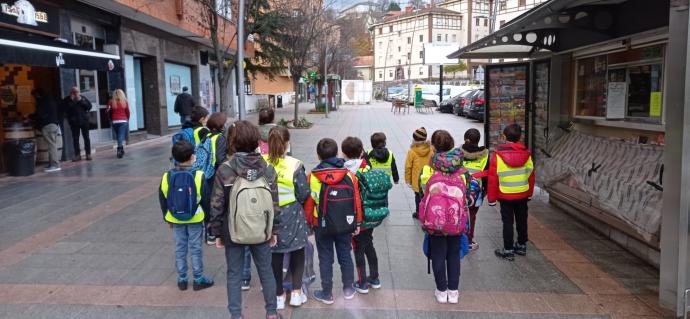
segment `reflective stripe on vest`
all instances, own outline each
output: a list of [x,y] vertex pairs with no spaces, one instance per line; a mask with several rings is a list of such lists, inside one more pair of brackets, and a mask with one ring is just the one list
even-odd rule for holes
[[201,138],[199,135],[200,131],[205,128],[202,126],[198,127],[193,130],[193,138],[194,136],[195,145],[199,145],[201,142]]
[[506,164],[500,155],[496,155],[496,160],[499,189],[502,194],[514,194],[523,193],[529,191],[529,178],[533,170],[533,163],[531,157],[528,160],[523,166],[517,167],[511,167]]
[[[189,220],[181,221],[172,216],[171,212],[167,210],[165,217],[165,221],[175,224],[187,224],[198,223],[204,221],[205,213],[203,209],[200,204],[201,200],[201,188],[203,176],[203,172],[198,170],[195,173],[195,186],[197,193],[198,198],[197,199],[198,208],[194,216]],[[168,191],[169,188],[168,179],[169,172],[165,172],[163,176],[161,184],[161,190],[165,198],[167,199]]]
[[222,134],[223,133],[218,133],[214,135],[209,134],[211,141],[211,151],[212,165],[216,166],[216,160],[217,162],[216,155],[217,148],[216,144],[218,139]]
[[293,176],[296,170],[301,165],[300,161],[292,157],[288,156],[279,159],[275,165],[268,161],[268,155],[262,155],[269,165],[273,166],[275,168],[278,178],[278,184],[279,206],[284,206],[296,202],[295,187]]
[[[312,213],[315,218],[318,218],[318,208],[320,201],[320,193],[322,184],[320,180],[315,176],[311,174],[309,183],[310,185],[310,190],[311,196],[315,204],[314,209]],[[309,212],[304,212],[307,213]]]
[[431,177],[433,175],[434,171],[431,166],[427,165],[425,165],[422,170],[420,177],[420,191],[424,191],[426,184]]
[[389,152],[389,155],[386,161],[387,162],[382,163],[371,157],[371,152],[372,154],[373,150],[370,150],[368,153],[371,166],[371,169],[375,171],[382,171],[386,173],[387,175],[392,176],[392,164],[393,156],[391,152]]

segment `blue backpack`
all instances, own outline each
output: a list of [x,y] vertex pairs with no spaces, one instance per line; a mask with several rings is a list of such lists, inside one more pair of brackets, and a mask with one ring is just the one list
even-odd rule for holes
[[172,136],[172,142],[173,146],[177,141],[183,140],[187,141],[193,145],[193,146],[197,146],[194,137],[194,132],[193,128],[184,128],[177,133]]
[[195,183],[195,170],[179,170],[175,169],[168,172],[168,192],[166,198],[166,202],[168,209],[173,217],[181,221],[186,221],[191,219],[196,213],[199,205],[197,199],[200,194],[197,194],[197,189]]
[[213,162],[212,145],[212,141],[210,133],[200,144],[196,146],[195,151],[195,155],[196,159],[192,167],[203,172],[205,177],[205,178],[209,179],[214,175],[215,171],[215,163]]

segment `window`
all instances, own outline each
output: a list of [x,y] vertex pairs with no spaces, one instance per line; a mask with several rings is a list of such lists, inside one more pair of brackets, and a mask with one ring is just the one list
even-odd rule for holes
[[378,44],[379,48],[382,48],[382,41],[379,41]]
[[475,24],[476,26],[480,26],[480,19],[479,18],[475,18]]
[[221,16],[229,20],[232,20],[232,5],[231,0],[215,0],[215,2],[216,12]]
[[499,10],[502,11],[508,10],[507,9],[507,1],[505,0],[501,0],[499,4],[500,6]]
[[445,34],[445,42],[448,42],[448,34]]
[[452,42],[455,43],[457,42],[457,36],[458,35],[454,34],[452,36]]
[[380,71],[378,74],[378,78],[381,79],[383,78],[383,72]]
[[443,35],[439,34],[437,36],[437,42],[441,42],[442,40],[442,36]]
[[378,34],[381,35],[382,33],[382,28],[379,28],[378,30]]
[[606,113],[606,103],[607,83],[606,78],[607,60],[605,55],[603,56],[593,57],[580,60],[577,63],[577,98],[575,116],[581,116],[605,117]]
[[389,71],[389,77],[392,78],[393,78],[393,71]]
[[389,26],[389,32],[391,32],[392,34],[393,30],[393,26]]
[[398,52],[401,52],[401,46],[398,46]]
[[484,27],[487,27],[488,25],[488,19],[484,19]]
[[411,59],[411,54],[409,51],[407,54],[407,60],[410,61]]
[[424,73],[424,68],[423,67],[419,67],[419,75],[423,75]]
[[419,51],[419,55],[420,59],[423,59],[424,57],[424,51]]
[[419,42],[423,42],[424,40],[423,39],[423,35],[419,35]]
[[505,20],[501,20],[499,23],[499,29],[503,27],[504,26],[506,22]]
[[526,6],[526,0],[518,0],[518,5],[519,7],[523,7]]
[[412,42],[412,38],[411,37],[407,37],[407,44],[411,44]]

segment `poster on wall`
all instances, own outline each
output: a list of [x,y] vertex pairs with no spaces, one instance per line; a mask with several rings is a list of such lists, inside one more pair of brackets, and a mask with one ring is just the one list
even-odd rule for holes
[[625,119],[625,108],[627,96],[627,82],[608,82],[607,99],[607,104],[606,115],[607,119]]
[[485,128],[485,136],[488,136],[488,146],[491,150],[495,150],[497,146],[505,142],[501,137],[504,128],[512,124],[519,124],[523,130],[523,141],[526,145],[529,140],[525,133],[527,118],[526,106],[529,99],[528,92],[528,84],[529,64],[507,64],[505,65],[487,65],[486,72],[485,90],[487,98],[487,104]]
[[173,94],[178,94],[182,93],[180,76],[176,75],[171,75],[170,78],[170,92]]

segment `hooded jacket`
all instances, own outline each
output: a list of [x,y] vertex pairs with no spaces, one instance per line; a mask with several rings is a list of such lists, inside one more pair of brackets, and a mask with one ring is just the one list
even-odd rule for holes
[[209,226],[211,235],[220,236],[226,245],[231,243],[229,234],[228,215],[228,204],[230,192],[233,185],[238,177],[242,177],[252,181],[265,176],[271,190],[275,215],[273,222],[273,233],[277,234],[282,226],[279,222],[280,209],[279,204],[277,184],[277,175],[273,167],[269,166],[260,154],[256,153],[246,153],[238,152],[233,155],[224,163],[218,169],[215,176],[212,194],[211,196]]
[[405,182],[411,185],[414,192],[420,192],[419,177],[424,166],[429,164],[432,156],[431,148],[429,142],[424,141],[422,142],[415,142],[411,145],[407,155],[405,166]]
[[[372,150],[368,153],[368,158],[375,160],[380,163],[385,163],[388,159],[391,154],[387,148],[383,147],[381,148],[376,148]],[[392,176],[394,183],[398,184],[399,180],[399,175],[394,155],[393,157],[392,155],[391,170]]]
[[[360,192],[356,176],[344,167],[345,161],[339,158],[334,157],[322,161],[321,163],[314,168],[307,178],[309,184],[318,181],[318,183],[332,185],[340,183],[344,178],[351,178],[354,186],[355,196],[356,221],[358,226],[362,223],[363,217]],[[308,224],[314,227],[318,226],[318,218],[321,213],[318,209],[317,201],[320,194],[312,192],[304,205],[305,216]]]
[[196,104],[193,96],[186,92],[185,92],[178,95],[174,103],[174,112],[182,116],[190,116],[194,107]]
[[[472,144],[466,143],[462,145],[463,156],[465,161],[472,161],[479,160],[485,157],[489,157],[489,150],[484,146],[479,146]],[[482,184],[483,194],[486,194],[487,190],[488,180],[488,170],[490,166],[490,160],[488,160],[485,167],[483,169],[484,171],[474,176],[477,178],[482,178]]]
[[494,203],[497,200],[519,200],[531,198],[534,190],[535,176],[534,170],[533,169],[529,177],[529,190],[523,193],[509,194],[505,194],[500,191],[498,180],[497,167],[497,155],[510,167],[523,167],[531,157],[530,151],[521,143],[507,143],[499,146],[490,159],[488,177],[488,199],[490,203]]

